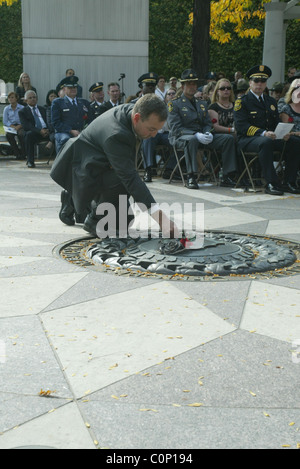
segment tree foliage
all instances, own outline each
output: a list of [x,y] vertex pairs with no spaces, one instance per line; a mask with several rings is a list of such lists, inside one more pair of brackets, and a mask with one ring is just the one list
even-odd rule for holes
[[0,0],[0,19],[1,23],[0,34],[0,55],[1,59],[0,64],[0,78],[7,82],[17,82],[22,70],[23,53],[22,34],[21,7],[21,0],[5,0],[7,1]]

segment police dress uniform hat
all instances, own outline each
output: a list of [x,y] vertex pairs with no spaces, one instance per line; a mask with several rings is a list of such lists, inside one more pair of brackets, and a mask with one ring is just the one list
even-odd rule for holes
[[249,79],[260,78],[262,78],[267,79],[271,77],[272,73],[271,69],[267,66],[263,65],[257,65],[248,70],[248,71],[246,75]]
[[62,79],[58,85],[59,89],[63,88],[64,87],[77,87],[78,85],[79,78],[77,76],[73,75],[74,76],[68,76]]
[[180,80],[181,83],[188,81],[198,81],[198,77],[196,72],[192,69],[187,69],[182,72],[182,74]]
[[216,80],[217,78],[217,76],[215,72],[208,72],[205,77],[208,81],[208,79],[212,80]]
[[157,74],[152,72],[149,72],[142,75],[138,78],[138,82],[141,89],[143,84],[143,83],[152,84],[153,84],[156,86],[158,82],[158,76]]
[[103,82],[98,82],[94,84],[89,88],[89,92],[101,91],[102,90],[104,85]]

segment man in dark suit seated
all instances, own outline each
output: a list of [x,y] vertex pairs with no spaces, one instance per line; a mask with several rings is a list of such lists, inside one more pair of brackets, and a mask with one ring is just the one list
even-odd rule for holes
[[116,82],[112,82],[108,84],[108,88],[107,93],[109,97],[109,101],[104,102],[99,110],[99,115],[103,114],[103,113],[112,108],[121,104],[120,101],[120,87],[118,83]]
[[25,145],[27,156],[27,162],[28,168],[35,168],[34,157],[34,145],[42,141],[49,139],[49,131],[47,127],[46,111],[44,107],[40,106],[37,106],[37,96],[34,90],[28,90],[25,94],[24,98],[27,104],[24,108],[19,111],[20,121],[24,130],[25,134]]
[[63,87],[65,95],[63,98],[57,98],[52,102],[51,115],[51,121],[55,131],[56,149],[58,153],[63,145],[66,143],[69,138],[78,136],[85,126],[90,122],[89,103],[87,100],[81,98],[77,98],[78,80],[77,76],[70,76],[65,78],[61,82],[60,87]]

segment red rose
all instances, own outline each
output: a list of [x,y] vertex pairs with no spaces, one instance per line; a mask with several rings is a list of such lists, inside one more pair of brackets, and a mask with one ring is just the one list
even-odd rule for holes
[[290,116],[288,119],[288,123],[293,123],[294,121],[293,117]]
[[84,116],[83,114],[83,120],[87,120],[88,118],[89,117],[85,114]]
[[217,119],[213,118],[215,119],[211,119],[213,120],[211,121],[213,125],[214,124],[217,123]]

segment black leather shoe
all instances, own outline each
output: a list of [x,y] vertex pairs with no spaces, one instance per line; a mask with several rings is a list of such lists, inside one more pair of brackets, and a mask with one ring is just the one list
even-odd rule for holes
[[187,188],[192,189],[199,189],[199,187],[195,176],[190,176],[192,177],[188,177],[186,185]]
[[73,226],[75,224],[74,213],[74,208],[72,203],[72,199],[68,192],[66,191],[62,191],[61,196],[61,201],[62,205],[61,209],[59,213],[59,219],[65,224],[69,226]]
[[83,229],[92,235],[92,236],[97,237],[96,226],[97,228],[98,219],[93,218],[89,215],[88,215],[85,220],[83,225]]
[[224,176],[221,182],[220,181],[220,186],[223,187],[235,187],[236,183],[228,176]]
[[152,172],[151,168],[147,168],[145,171],[144,178],[143,177],[144,182],[148,183],[152,182]]
[[29,161],[27,165],[29,169],[30,167],[32,169],[36,167],[34,163],[30,162]]
[[270,183],[265,187],[265,193],[271,195],[281,196],[284,195],[284,192],[279,188]]
[[284,191],[293,194],[300,194],[300,190],[298,186],[297,188],[297,185],[292,183],[288,183],[283,186]]

